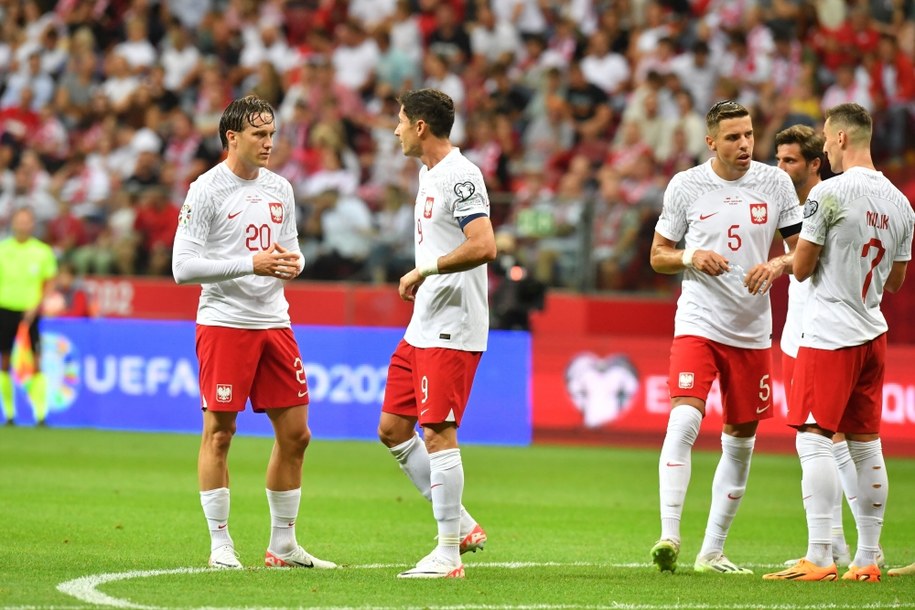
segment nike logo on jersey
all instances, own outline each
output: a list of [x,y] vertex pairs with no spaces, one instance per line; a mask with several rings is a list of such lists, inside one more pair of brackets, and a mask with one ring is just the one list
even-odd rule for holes
[[714,216],[720,212],[713,212],[715,213],[707,214],[703,214],[699,216],[699,221],[703,221]]
[[756,413],[759,414],[760,414],[766,411],[772,405],[768,405],[762,408],[756,408]]
[[304,391],[299,391],[298,394],[299,399],[308,395],[308,391],[306,390]]
[[243,212],[242,211],[238,211],[238,212],[228,214],[228,218],[229,220],[233,219]]

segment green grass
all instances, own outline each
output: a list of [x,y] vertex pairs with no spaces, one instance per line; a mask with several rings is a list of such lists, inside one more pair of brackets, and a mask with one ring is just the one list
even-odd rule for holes
[[[881,584],[763,582],[759,575],[806,548],[806,530],[799,492],[800,469],[795,455],[755,455],[749,488],[728,540],[728,554],[736,563],[752,565],[758,575],[729,577],[694,574],[690,568],[704,530],[716,453],[696,452],[683,524],[684,544],[680,571],[662,575],[648,564],[648,550],[657,538],[657,450],[549,447],[517,448],[467,446],[463,452],[466,477],[465,504],[490,534],[486,551],[465,558],[467,577],[464,581],[399,581],[393,576],[432,549],[435,529],[430,507],[415,491],[381,445],[315,441],[306,458],[302,506],[297,527],[300,542],[314,554],[350,566],[338,571],[258,570],[270,530],[263,478],[271,440],[238,436],[232,450],[232,533],[244,564],[252,568],[241,572],[194,571],[115,580],[94,589],[122,607],[198,608],[369,607],[573,608],[583,606],[649,609],[665,607],[744,608],[915,608],[915,578],[885,578]],[[89,575],[204,567],[208,553],[208,538],[196,488],[195,464],[198,440],[193,436],[5,427],[0,430],[0,607],[80,608],[90,605],[56,590],[59,583]],[[915,562],[915,461],[889,460],[891,487],[883,544],[891,566]],[[854,542],[853,523],[846,519],[846,535]]]

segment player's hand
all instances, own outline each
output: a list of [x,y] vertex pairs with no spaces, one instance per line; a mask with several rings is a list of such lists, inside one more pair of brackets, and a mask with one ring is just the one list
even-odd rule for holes
[[749,270],[744,279],[744,284],[747,288],[749,293],[755,295],[764,295],[768,293],[775,279],[783,275],[783,268],[781,264],[773,261],[758,264]]
[[709,250],[696,250],[693,255],[692,262],[693,268],[706,274],[713,276],[718,276],[730,270],[729,261],[724,257],[716,252]]
[[276,244],[272,244],[268,249],[258,253],[253,256],[253,270],[255,275],[271,277],[283,280],[289,280],[295,277],[299,274],[299,267],[298,263],[299,255],[289,251]]
[[402,300],[409,302],[415,301],[415,296],[418,289],[425,280],[416,267],[402,276],[399,283],[399,294]]
[[303,255],[296,253],[292,253],[287,249],[278,244],[275,244],[275,251],[282,254],[291,254],[294,258],[296,268],[293,277],[297,276],[304,270]]

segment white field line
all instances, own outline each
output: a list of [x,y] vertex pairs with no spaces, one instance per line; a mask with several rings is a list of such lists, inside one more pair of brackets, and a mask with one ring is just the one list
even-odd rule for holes
[[[822,603],[818,604],[768,604],[762,603],[740,604],[639,604],[612,602],[605,605],[557,604],[477,604],[438,606],[437,610],[660,610],[668,609],[723,610],[856,610],[915,609],[915,602],[881,601],[865,604]],[[178,568],[159,570],[147,570],[89,575],[64,582],[57,586],[58,590],[82,602],[98,606],[140,610],[165,610],[161,607],[140,604],[110,596],[97,590],[99,586],[112,582],[177,574],[196,574],[217,571],[205,568]],[[652,565],[645,563],[623,563],[617,564],[586,562],[481,562],[470,564],[473,568],[492,568],[515,569],[543,567],[578,567],[643,568]],[[306,610],[425,610],[426,606],[366,606],[343,606],[309,607]],[[402,569],[405,564],[363,564],[347,566],[343,569]],[[222,608],[200,607],[193,610],[290,610],[290,607],[278,608],[249,606],[234,608]],[[48,610],[51,606],[9,606],[5,610]],[[52,606],[56,610],[84,610],[84,606]]]

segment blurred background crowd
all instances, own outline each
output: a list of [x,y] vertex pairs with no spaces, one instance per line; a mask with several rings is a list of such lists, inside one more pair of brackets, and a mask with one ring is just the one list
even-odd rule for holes
[[275,105],[278,122],[270,168],[292,181],[297,199],[300,235],[308,263],[303,279],[391,282],[412,266],[413,201],[418,165],[403,156],[395,135],[399,91],[432,86],[450,94],[458,111],[452,139],[482,170],[488,185],[501,255],[493,273],[522,274],[544,286],[578,290],[671,291],[674,285],[648,267],[648,251],[666,183],[673,174],[707,159],[704,114],[716,99],[734,98],[752,110],[756,135],[755,159],[774,164],[773,135],[793,123],[821,127],[823,108],[851,100],[871,110],[875,118],[875,159],[911,198],[915,163],[915,0],[350,0],[0,0],[0,235],[8,234],[8,218],[16,207],[33,206],[39,222],[38,234],[76,274],[167,275],[179,208],[192,180],[222,159],[217,122],[230,99],[253,92]]

